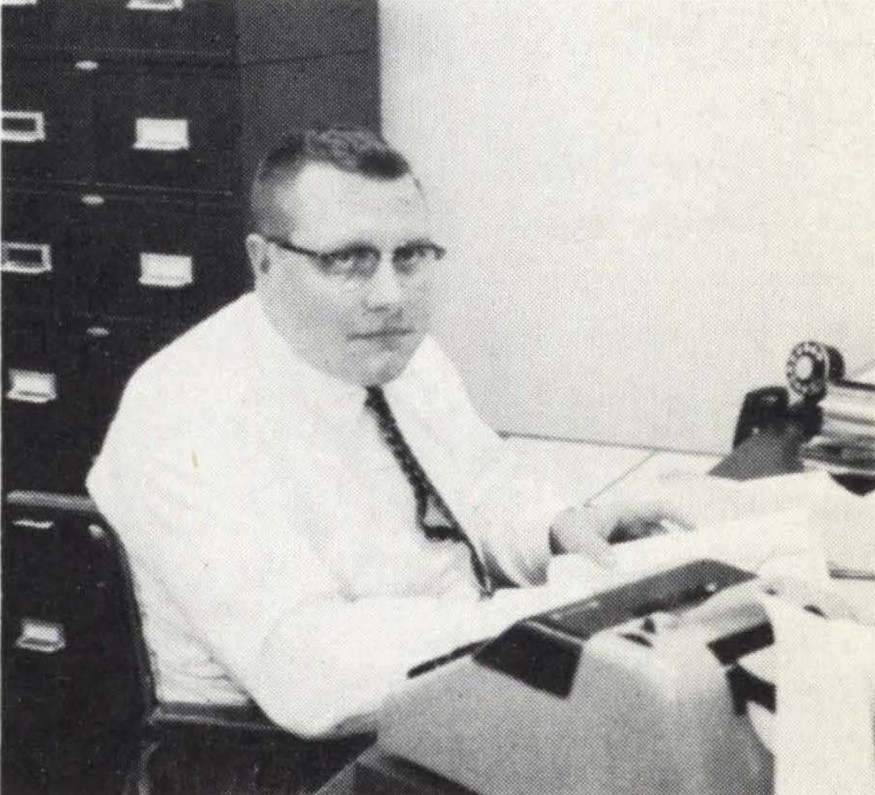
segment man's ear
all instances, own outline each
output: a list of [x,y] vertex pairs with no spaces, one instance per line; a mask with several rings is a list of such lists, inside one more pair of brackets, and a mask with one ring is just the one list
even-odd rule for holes
[[267,250],[268,244],[264,237],[259,234],[251,233],[246,238],[246,248],[251,269],[256,280],[258,279],[260,275],[268,272],[270,265]]

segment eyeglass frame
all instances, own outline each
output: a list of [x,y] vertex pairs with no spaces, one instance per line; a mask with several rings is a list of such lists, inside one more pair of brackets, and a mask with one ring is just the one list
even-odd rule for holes
[[[383,257],[384,252],[374,246],[362,244],[325,252],[315,250],[295,245],[287,240],[275,236],[258,233],[265,241],[285,251],[305,256],[317,262],[324,276],[350,279],[350,283],[355,283],[355,279],[367,280],[373,277]],[[337,264],[335,258],[351,253],[357,249],[376,255],[371,267],[366,274],[356,273],[354,269],[347,272],[333,272],[332,267]],[[397,247],[391,252],[392,263],[397,275],[402,278],[409,278],[421,275],[422,271],[407,272],[397,269],[398,253],[406,248],[419,247],[430,251],[433,257],[432,262],[440,261],[446,255],[446,249],[430,240],[416,240]]]

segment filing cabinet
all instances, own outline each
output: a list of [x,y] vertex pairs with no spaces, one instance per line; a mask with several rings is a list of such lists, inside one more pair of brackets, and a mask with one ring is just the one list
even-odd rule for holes
[[4,33],[4,84],[0,139],[4,167],[2,268],[4,487],[79,491],[128,377],[142,361],[184,330],[248,289],[250,281],[244,246],[248,184],[264,149],[288,128],[342,122],[379,128],[377,0],[0,0]]

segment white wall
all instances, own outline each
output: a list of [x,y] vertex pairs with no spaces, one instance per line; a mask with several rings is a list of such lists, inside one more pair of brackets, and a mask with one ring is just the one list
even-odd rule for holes
[[783,382],[783,364],[793,343],[810,337],[838,345],[853,368],[875,357],[875,220],[873,3],[869,2],[719,2],[539,0],[382,0],[384,125],[387,136],[409,155],[430,192],[439,234],[453,254],[436,332],[461,367],[476,404],[494,427],[513,431],[694,450],[727,450],[742,394],[753,387]]

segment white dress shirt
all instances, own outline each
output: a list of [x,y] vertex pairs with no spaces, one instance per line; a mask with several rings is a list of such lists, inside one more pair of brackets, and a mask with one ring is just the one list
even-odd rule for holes
[[[295,355],[266,318],[255,294],[248,294],[194,328],[143,365],[131,379],[88,482],[88,490],[122,539],[130,558],[159,700],[228,704],[254,699],[275,722],[305,737],[357,731],[413,665],[502,628],[495,600],[481,600],[465,544],[428,541],[417,524],[413,491],[364,404],[365,390],[317,371]],[[384,388],[401,430],[422,465],[496,578],[521,585],[542,583],[549,555],[548,525],[566,502],[530,473],[521,473],[503,442],[476,415],[455,369],[432,338],[426,338],[401,376]]]

